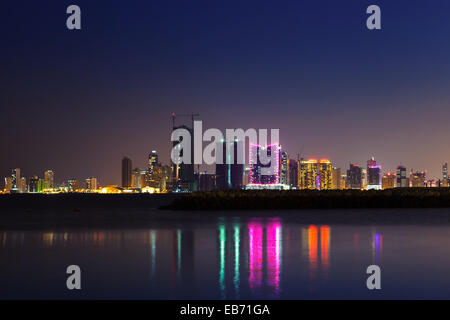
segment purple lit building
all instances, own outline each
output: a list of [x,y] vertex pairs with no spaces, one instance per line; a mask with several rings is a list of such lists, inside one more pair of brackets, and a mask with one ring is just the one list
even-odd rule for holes
[[[280,185],[281,152],[281,148],[278,144],[274,144],[264,147],[260,145],[252,144],[250,147],[250,166],[249,181],[251,185]],[[271,164],[272,160],[275,160],[275,165]],[[269,160],[264,162],[264,157],[265,157]]]
[[367,189],[370,190],[381,190],[382,186],[381,185],[381,168],[376,162],[373,157],[371,159],[367,161]]

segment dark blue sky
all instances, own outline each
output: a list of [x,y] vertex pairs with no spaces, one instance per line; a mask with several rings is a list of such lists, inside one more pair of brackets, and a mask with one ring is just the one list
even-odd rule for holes
[[[387,171],[402,163],[409,168],[428,170],[432,176],[439,177],[442,163],[450,160],[449,136],[450,100],[450,4],[449,0],[423,1],[241,1],[3,1],[0,21],[1,47],[0,99],[1,139],[0,176],[8,175],[12,167],[21,167],[25,176],[41,175],[46,168],[54,169],[57,182],[73,177],[81,179],[96,175],[102,184],[120,183],[120,159],[127,154],[135,166],[144,167],[148,153],[156,148],[164,162],[168,161],[171,112],[182,113],[199,112],[205,127],[230,128],[279,128],[283,146],[294,158],[304,144],[303,157],[326,157],[346,170],[349,161],[362,164],[373,155]],[[71,4],[80,5],[82,12],[82,31],[69,31],[66,27],[66,7]],[[366,28],[366,7],[371,4],[380,5],[382,12],[382,30],[370,31]]]

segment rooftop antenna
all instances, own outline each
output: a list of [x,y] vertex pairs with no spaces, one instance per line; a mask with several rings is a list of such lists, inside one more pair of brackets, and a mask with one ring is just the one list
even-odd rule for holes
[[300,151],[297,155],[297,156],[298,159],[296,160],[300,161],[302,153],[303,153],[304,145],[304,143],[301,147]]

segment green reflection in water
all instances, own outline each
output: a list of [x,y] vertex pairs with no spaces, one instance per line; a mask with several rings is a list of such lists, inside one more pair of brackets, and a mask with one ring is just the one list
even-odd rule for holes
[[182,260],[181,253],[181,248],[182,236],[182,232],[179,228],[177,231],[177,275],[179,279],[181,275],[181,258]]
[[226,232],[226,228],[224,223],[220,221],[219,226],[219,236],[220,258],[220,265],[219,278],[219,282],[222,300],[226,298],[225,285],[225,252]]
[[239,260],[240,240],[240,227],[239,223],[235,223],[234,228],[234,236],[235,256],[235,263],[234,274],[235,272],[234,279],[234,285],[236,294],[236,298],[239,298],[240,294],[240,285],[239,264]]

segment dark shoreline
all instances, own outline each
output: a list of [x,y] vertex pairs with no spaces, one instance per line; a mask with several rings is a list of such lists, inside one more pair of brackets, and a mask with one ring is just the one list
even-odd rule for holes
[[197,192],[175,199],[170,205],[162,206],[162,209],[179,210],[183,211],[204,210],[212,211],[217,210],[276,210],[329,209],[396,208],[450,208],[450,188],[398,188],[396,189],[361,191],[357,190],[294,190],[284,191],[270,190],[238,190],[203,192]]
[[161,206],[168,205],[176,199],[184,196],[185,194],[170,193],[152,194],[145,193],[139,194],[104,194],[82,193],[52,194],[36,194],[10,194],[0,195],[0,212],[4,210],[13,211],[28,211],[26,212],[46,210],[83,211],[83,209],[94,209],[99,208],[103,209],[112,208],[140,208],[144,209],[153,208],[158,208]]
[[[315,192],[289,191],[280,195],[277,191],[265,192],[243,191],[240,197],[235,197],[238,191],[184,194],[141,194],[119,195],[76,194],[43,195],[29,194],[7,195],[0,196],[0,230],[31,230],[75,228],[102,228],[106,229],[168,227],[178,226],[187,227],[204,223],[216,223],[218,216],[230,220],[237,219],[241,221],[255,218],[268,219],[274,217],[301,224],[347,224],[370,225],[374,224],[393,225],[450,224],[450,205],[443,206],[450,202],[450,191],[438,189],[438,195],[435,188],[431,194],[428,189],[419,190],[409,189],[390,196],[392,202],[376,202],[373,198],[380,200],[389,196],[385,191],[370,192],[364,191]],[[190,207],[204,197],[216,198],[227,203],[228,209],[214,207],[197,209],[186,207],[177,210],[173,207],[188,203]],[[351,202],[337,202],[345,207],[331,207],[329,202],[339,196]],[[252,196],[253,202],[247,203],[246,209],[238,208],[238,204]],[[274,199],[291,200],[285,203],[284,208],[273,206],[279,201]],[[303,207],[288,207],[287,205],[298,204],[299,198],[309,200],[303,202]],[[423,200],[420,206],[413,206],[414,202],[408,202],[404,199]],[[370,204],[380,207],[356,207]],[[361,198],[351,196],[358,192]],[[390,207],[386,204],[397,204],[397,207]],[[314,207],[306,207],[314,203],[319,204]],[[229,199],[233,194],[236,199]],[[261,197],[267,198],[261,201]],[[211,202],[206,201],[210,206]]]

